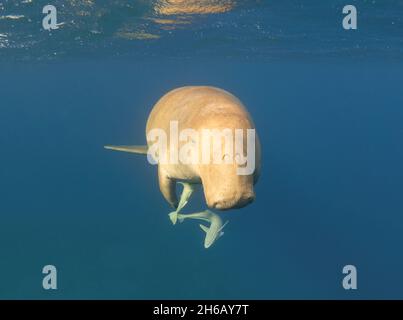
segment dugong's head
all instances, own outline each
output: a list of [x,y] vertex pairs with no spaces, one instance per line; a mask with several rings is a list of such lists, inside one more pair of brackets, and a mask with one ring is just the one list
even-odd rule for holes
[[243,207],[254,201],[255,197],[254,186],[254,175],[237,175],[235,166],[226,164],[205,165],[200,168],[200,173],[205,197],[208,207],[223,210]]
[[[244,131],[243,148],[241,151],[243,159],[247,159],[248,164],[239,164],[243,161],[238,161],[240,154],[233,148],[233,156],[235,161],[228,163],[223,162],[218,164],[214,163],[204,164],[200,165],[198,169],[202,184],[207,205],[211,208],[222,210],[226,210],[244,207],[254,201],[255,198],[254,185],[257,181],[260,171],[260,143],[256,131],[254,134],[254,140],[253,157],[250,156],[252,151],[247,148],[250,141],[247,141],[246,130]],[[227,150],[222,143],[221,154],[224,161],[228,156],[228,148]],[[241,129],[251,129],[253,125],[249,123],[241,123]],[[210,148],[211,154],[214,154],[213,147]],[[237,128],[235,124],[231,124],[233,128]],[[249,163],[253,159],[253,164]]]

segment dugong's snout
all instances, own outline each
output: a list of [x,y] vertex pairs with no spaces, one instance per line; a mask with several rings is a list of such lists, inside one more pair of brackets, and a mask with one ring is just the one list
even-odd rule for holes
[[212,208],[222,210],[241,208],[249,204],[254,201],[255,197],[255,195],[253,191],[252,192],[248,192],[239,196],[234,196],[230,197],[220,196],[215,199],[214,200],[214,196],[213,199],[207,199],[207,203],[210,208]]
[[253,175],[236,175],[236,166],[226,165],[214,165],[209,167],[207,166],[201,168],[201,178],[206,202],[209,208],[214,209],[225,210],[241,208],[253,202],[255,198]]

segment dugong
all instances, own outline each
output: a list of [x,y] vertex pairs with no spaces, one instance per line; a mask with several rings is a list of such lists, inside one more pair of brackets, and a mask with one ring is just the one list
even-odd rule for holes
[[[185,129],[191,129],[195,132],[200,133],[204,130],[253,129],[254,133],[254,171],[248,174],[239,174],[240,163],[236,161],[217,163],[212,162],[206,163],[200,161],[189,163],[158,162],[158,170],[159,188],[166,201],[174,208],[178,208],[178,198],[176,192],[176,182],[184,182],[189,185],[202,185],[206,202],[209,208],[224,210],[244,207],[255,199],[254,185],[257,181],[261,170],[261,148],[258,136],[252,119],[246,108],[239,99],[227,91],[212,86],[187,86],[172,90],[160,98],[151,111],[146,126],[147,146],[104,146],[108,149],[136,153],[147,154],[155,141],[150,137],[150,133],[156,130],[163,130],[167,135],[167,149],[157,156],[165,156],[170,159],[173,153],[172,123],[176,123],[179,132]],[[197,149],[202,154],[208,152],[214,153],[213,148],[198,144]],[[222,147],[223,160],[226,160],[228,150]],[[246,137],[241,152],[245,157],[246,143]],[[179,148],[189,141],[185,142],[179,139],[178,144]],[[191,139],[192,144],[198,142]],[[234,154],[236,158],[241,154]]]

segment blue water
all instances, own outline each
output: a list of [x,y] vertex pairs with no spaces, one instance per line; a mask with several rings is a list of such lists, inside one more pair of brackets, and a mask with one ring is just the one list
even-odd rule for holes
[[[129,1],[98,2],[86,1],[52,1],[60,10],[59,19],[70,23],[50,33],[41,29],[43,1],[32,2],[6,1],[0,6],[0,16],[24,15],[19,19],[0,18],[0,202],[0,298],[93,298],[166,299],[199,298],[316,299],[403,298],[403,143],[403,28],[403,5],[401,1],[353,1],[359,11],[358,30],[345,32],[341,27],[343,1],[305,1],[222,1],[226,12],[203,14],[197,12],[170,14],[163,10],[165,2]],[[178,86],[206,84],[221,87],[237,95],[245,104],[254,118],[263,148],[262,175],[256,187],[256,201],[249,206],[222,214],[230,222],[223,237],[207,250],[203,248],[203,235],[195,222],[172,226],[167,216],[170,209],[158,190],[156,169],[144,157],[103,150],[103,144],[142,144],[145,140],[145,123],[152,106],[164,93]],[[48,264],[56,265],[58,272],[58,290],[45,291],[42,287],[42,267]],[[356,265],[358,272],[358,289],[346,291],[342,286],[342,267],[348,264]],[[190,206],[203,207],[203,198],[199,194]]]

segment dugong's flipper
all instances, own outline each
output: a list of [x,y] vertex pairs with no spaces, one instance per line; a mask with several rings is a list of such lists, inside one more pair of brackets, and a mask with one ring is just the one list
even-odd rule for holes
[[162,194],[168,203],[175,209],[178,207],[178,201],[176,193],[176,184],[175,180],[170,178],[163,166],[159,165],[158,168],[158,173],[159,187]]

